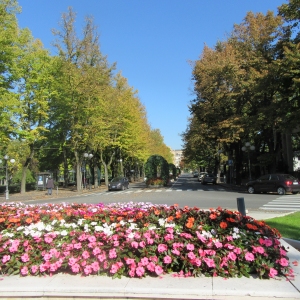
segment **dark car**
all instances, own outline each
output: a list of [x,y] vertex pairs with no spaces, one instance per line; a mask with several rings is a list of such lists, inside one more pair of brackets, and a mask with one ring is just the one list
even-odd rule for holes
[[214,174],[210,173],[205,174],[202,178],[201,181],[202,184],[212,183],[210,184],[216,184],[217,178]]
[[201,182],[202,178],[206,173],[207,175],[207,172],[200,172],[198,176],[198,181]]
[[194,173],[193,171],[193,177],[196,178],[197,178],[199,174],[196,170]]
[[277,192],[279,195],[283,195],[287,193],[291,193],[296,194],[300,191],[300,184],[299,180],[291,175],[287,174],[268,174],[260,177],[256,180],[249,181],[246,185],[248,193],[252,194],[257,193]]
[[124,190],[129,188],[129,182],[127,178],[125,177],[123,177],[119,176],[121,177],[116,177],[112,179],[108,185],[108,189],[109,191],[114,190]]

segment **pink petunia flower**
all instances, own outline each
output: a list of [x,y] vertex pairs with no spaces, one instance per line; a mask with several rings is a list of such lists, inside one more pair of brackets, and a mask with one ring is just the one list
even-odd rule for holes
[[189,252],[187,255],[190,260],[194,260],[196,257],[194,253],[193,252]]
[[25,254],[21,255],[21,258],[22,262],[28,262],[29,260],[30,259],[28,254],[27,253],[23,253]]
[[23,276],[29,275],[28,274],[28,267],[27,266],[23,266],[20,271]]
[[111,249],[109,251],[109,258],[112,259],[117,257],[117,253],[115,248]]
[[202,259],[204,260],[208,267],[215,268],[215,263],[213,259],[207,258]]
[[138,247],[138,242],[134,241],[132,242],[131,243],[131,247],[137,249]]
[[9,261],[11,257],[9,256],[11,255],[4,255],[2,259],[2,263],[4,264]]
[[146,268],[151,272],[154,272],[155,270],[155,264],[153,262],[149,262],[151,263],[147,264]]
[[272,268],[270,268],[269,273],[270,278],[271,278],[275,277],[278,273],[276,269]]
[[285,258],[280,258],[278,261],[278,263],[282,266],[288,266],[289,263],[287,259]]
[[71,268],[72,272],[77,273],[79,273],[80,269],[80,265],[76,263],[75,264],[71,266]]
[[33,265],[32,267],[31,265],[31,273],[34,274],[39,270],[37,269],[39,269],[37,265]]
[[157,265],[155,267],[155,272],[158,276],[159,275],[163,273],[163,268],[161,266]]
[[85,251],[82,252],[82,257],[85,259],[89,258],[90,256],[89,252],[85,250]]
[[193,244],[188,243],[186,246],[187,250],[192,251],[193,251],[195,247],[194,246]]
[[231,252],[227,255],[228,259],[229,259],[233,261],[235,261],[237,257],[235,253],[233,252]]
[[245,255],[246,262],[247,261],[254,261],[254,256],[251,252],[247,252]]
[[145,269],[141,266],[136,268],[136,272],[137,276],[142,277],[144,275],[145,271]]
[[163,260],[165,264],[170,264],[172,262],[172,258],[168,255],[166,256],[165,256]]
[[149,263],[149,259],[147,257],[143,257],[141,260],[141,264],[144,266],[148,265]]
[[168,248],[167,245],[163,244],[159,244],[158,247],[158,252],[161,253],[165,251],[167,251]]

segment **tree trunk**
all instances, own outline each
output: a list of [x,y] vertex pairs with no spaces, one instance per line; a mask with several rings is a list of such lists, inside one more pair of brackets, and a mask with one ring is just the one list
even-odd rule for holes
[[22,173],[21,185],[21,189],[20,193],[22,194],[26,193],[26,180],[27,170],[31,162],[34,155],[34,151],[33,144],[29,146],[30,148],[30,152],[29,156],[26,160],[26,161],[23,166]]

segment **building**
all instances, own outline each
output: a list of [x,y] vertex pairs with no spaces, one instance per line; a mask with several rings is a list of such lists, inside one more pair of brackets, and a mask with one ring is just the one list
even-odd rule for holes
[[171,150],[171,151],[173,155],[173,164],[177,167],[181,166],[180,165],[181,160],[183,160],[183,151],[181,150]]

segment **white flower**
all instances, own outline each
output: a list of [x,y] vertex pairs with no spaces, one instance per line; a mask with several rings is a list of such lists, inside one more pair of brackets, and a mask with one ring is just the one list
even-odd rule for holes
[[126,236],[130,239],[133,239],[135,234],[133,232],[129,234]]
[[64,230],[59,233],[63,236],[67,236],[68,234],[69,233],[65,230]]
[[233,233],[232,235],[233,239],[237,239],[240,238],[240,235],[236,233]]
[[89,225],[87,224],[84,225],[84,230],[85,232],[89,232]]
[[92,222],[90,224],[93,226],[95,226],[99,223],[95,222]]
[[165,220],[165,219],[160,218],[158,221],[159,224],[162,228],[164,226],[166,221]]
[[97,231],[95,232],[103,231],[103,227],[101,226],[95,226],[94,230]]
[[53,220],[51,224],[52,226],[56,224],[57,223],[57,219],[56,219],[54,220]]
[[49,232],[53,230],[52,226],[49,224],[45,227],[45,230]]
[[239,233],[239,228],[235,227],[234,226],[233,230],[235,233]]

